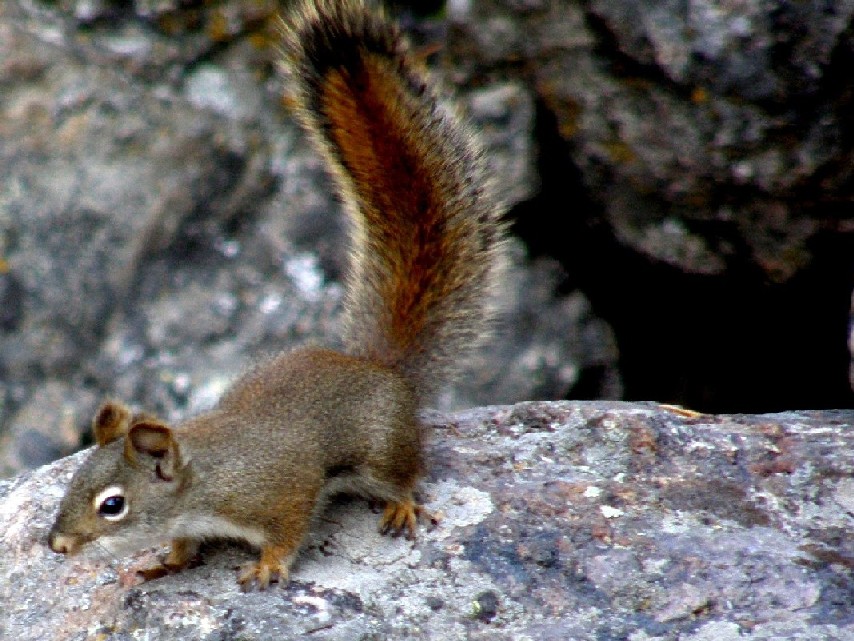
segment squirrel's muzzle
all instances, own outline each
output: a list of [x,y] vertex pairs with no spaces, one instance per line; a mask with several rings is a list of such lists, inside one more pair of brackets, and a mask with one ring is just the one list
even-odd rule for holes
[[80,548],[83,542],[82,538],[78,536],[65,534],[52,530],[48,536],[48,544],[51,550],[58,553],[67,554],[73,554]]

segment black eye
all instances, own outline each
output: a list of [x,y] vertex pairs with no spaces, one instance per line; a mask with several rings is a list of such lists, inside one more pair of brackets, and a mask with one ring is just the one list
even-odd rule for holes
[[108,521],[118,521],[124,518],[128,512],[128,503],[125,497],[125,491],[123,487],[119,485],[113,485],[105,488],[93,498],[93,507],[99,516]]
[[104,499],[100,504],[98,510],[99,514],[105,516],[116,516],[122,513],[125,504],[125,500],[123,496],[118,495],[114,496],[110,496]]

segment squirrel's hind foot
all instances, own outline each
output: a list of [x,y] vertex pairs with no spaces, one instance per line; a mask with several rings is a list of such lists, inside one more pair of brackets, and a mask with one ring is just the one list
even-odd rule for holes
[[425,516],[434,526],[437,520],[411,497],[407,497],[400,501],[387,501],[378,529],[381,534],[390,534],[395,537],[404,534],[408,540],[414,540],[416,536],[418,519]]

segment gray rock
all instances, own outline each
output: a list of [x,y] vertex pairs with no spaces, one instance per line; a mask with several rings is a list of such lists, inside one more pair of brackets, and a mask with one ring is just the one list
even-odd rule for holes
[[23,469],[32,469],[74,452],[81,446],[80,431],[79,427],[88,423],[95,411],[97,399],[91,391],[71,386],[62,381],[50,380],[35,390],[29,399],[10,420],[8,433],[0,435],[0,477],[10,476]]
[[716,411],[765,411],[799,407],[851,407],[854,400],[846,374],[843,335],[852,282],[854,175],[854,138],[851,134],[854,2],[844,0],[825,3],[608,0],[594,1],[463,0],[449,3],[448,67],[456,83],[478,87],[515,78],[535,97],[542,193],[516,211],[518,225],[531,245],[560,259],[569,271],[569,285],[580,287],[616,332],[623,388],[628,398],[667,400]]
[[[506,275],[501,302],[504,312],[495,331],[497,338],[482,353],[472,358],[468,368],[471,372],[447,391],[443,406],[458,407],[474,403],[484,405],[497,398],[512,402],[524,401],[530,398],[565,397],[580,385],[586,373],[597,372],[601,379],[595,385],[598,398],[619,399],[622,391],[618,372],[615,367],[618,352],[611,327],[594,315],[589,302],[581,292],[575,291],[565,295],[556,294],[566,274],[555,260],[543,257],[530,261],[525,270],[515,269]],[[502,368],[495,368],[496,360],[507,365]],[[521,256],[522,248],[516,247],[516,254]],[[574,329],[567,334],[568,326]]]
[[[73,58],[63,46],[43,41],[43,35],[14,14],[6,25],[2,55],[6,61],[4,82],[12,87],[3,96],[2,164],[7,178],[0,189],[0,228],[3,232],[3,254],[16,297],[13,328],[0,343],[0,360],[11,379],[26,379],[35,369],[64,375],[97,346],[109,318],[132,300],[140,266],[176,242],[180,231],[202,207],[211,225],[232,218],[269,183],[269,172],[242,144],[228,138],[225,125],[213,113],[204,118],[189,104],[158,95],[156,89],[143,90],[114,69]],[[13,12],[15,2],[1,11]]]
[[335,501],[317,521],[296,564],[290,584],[261,593],[241,594],[235,580],[235,567],[252,553],[236,545],[208,545],[201,566],[161,579],[140,584],[133,570],[153,562],[160,547],[123,559],[99,559],[97,555],[66,558],[50,552],[43,542],[68,478],[87,454],[83,452],[0,484],[0,531],[5,551],[0,560],[0,638],[28,639],[257,639],[310,637],[325,639],[610,639],[695,641],[737,639],[853,639],[851,615],[854,509],[851,450],[854,445],[854,412],[794,412],[773,415],[711,416],[668,410],[650,403],[525,403],[429,417],[428,477],[422,485],[423,501],[441,520],[436,527],[423,526],[415,543],[376,534],[377,515],[360,499]]
[[[692,273],[721,275],[747,259],[775,281],[786,281],[812,262],[811,242],[829,229],[838,229],[841,203],[850,203],[854,188],[850,166],[851,144],[848,125],[852,104],[849,68],[852,53],[851,26],[854,4],[849,0],[820,4],[785,2],[776,4],[621,0],[532,2],[481,0],[451,4],[451,49],[455,78],[476,85],[506,76],[523,78],[549,115],[553,116],[592,201],[602,208],[603,219],[618,240],[642,254]],[[571,207],[555,208],[555,217],[580,215]]]

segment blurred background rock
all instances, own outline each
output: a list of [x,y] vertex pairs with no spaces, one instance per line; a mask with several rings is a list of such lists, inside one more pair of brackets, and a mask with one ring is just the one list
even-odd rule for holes
[[[848,337],[854,267],[854,75],[854,4],[757,3],[531,0],[396,3],[393,9],[417,48],[466,108],[482,133],[515,235],[505,293],[506,315],[497,341],[472,364],[472,372],[441,401],[446,408],[544,398],[625,398],[677,403],[708,412],[764,412],[786,408],[851,408]],[[274,0],[5,0],[0,6],[0,392],[0,476],[36,466],[85,445],[89,418],[101,399],[114,396],[174,420],[210,405],[253,358],[311,340],[336,345],[346,247],[343,221],[320,162],[290,118],[275,69]]]

